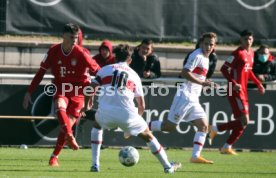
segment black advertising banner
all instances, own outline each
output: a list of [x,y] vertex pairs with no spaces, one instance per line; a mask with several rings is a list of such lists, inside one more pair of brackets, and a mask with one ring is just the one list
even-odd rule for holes
[[274,18],[276,14],[276,4],[275,0],[260,0],[256,1],[248,0],[234,0],[230,1],[226,0],[215,1],[211,0],[199,0],[198,9],[198,34],[208,31],[213,31],[217,33],[219,37],[219,41],[224,41],[224,42],[236,40],[237,42],[239,38],[239,32],[245,29],[251,29],[254,33],[256,39],[261,40],[276,41],[276,34],[275,30],[271,30],[276,28],[276,23],[274,23]]
[[[92,36],[94,38],[112,38],[117,37],[130,39],[142,36],[147,37],[153,37],[157,38],[160,35],[161,27],[162,26],[160,16],[162,8],[162,3],[158,3],[160,0],[155,0],[149,1],[145,0],[137,1],[122,0],[118,1],[108,0],[53,0],[44,2],[37,0],[22,1],[10,0],[7,6],[7,32],[23,34],[38,34],[42,33],[47,34],[60,34],[63,26],[65,23],[72,22],[77,24],[81,27],[85,34]],[[19,7],[21,9],[19,17],[17,13]]]
[[80,25],[87,37],[93,39],[116,39],[139,40],[146,38],[150,38],[161,41],[166,40],[174,41],[187,40],[196,40],[204,32],[213,31],[218,34],[220,42],[233,42],[238,40],[239,32],[245,29],[252,29],[255,34],[255,39],[259,41],[276,42],[276,35],[274,19],[276,15],[276,4],[275,0],[260,0],[256,1],[248,0],[222,0],[218,1],[208,0],[150,0],[120,0],[116,1],[112,0],[29,0],[22,1],[14,0],[7,0],[6,9],[6,32],[12,34],[44,34],[59,35],[65,23],[72,22]]
[[[276,91],[267,91],[265,95],[261,95],[255,90],[249,90],[250,116],[251,120],[240,140],[235,144],[235,148],[260,149],[276,149],[276,130],[275,126],[276,118],[275,114],[276,104],[274,100],[276,97]],[[36,145],[54,145],[59,128],[57,120],[36,120],[12,119],[0,119],[0,145],[17,145],[21,144]],[[0,115],[32,115],[46,116],[53,114],[51,97],[46,96],[43,92],[43,86],[41,86],[33,96],[34,105],[26,112],[22,107],[22,102],[24,94],[26,90],[26,86],[20,85],[0,85],[0,92],[1,96],[0,103]],[[148,122],[152,120],[165,120],[168,115],[169,109],[176,91],[176,87],[170,87],[162,86],[156,87],[144,87],[146,104],[146,109],[143,117]],[[213,91],[210,93],[205,93],[201,96],[200,101],[206,112],[209,119],[210,124],[216,125],[222,123],[228,122],[232,117],[231,109],[227,99],[222,92]],[[176,131],[170,133],[154,132],[154,133],[164,147],[192,147],[192,143],[195,131],[195,127],[189,123],[181,122]],[[104,130],[104,146],[121,146],[125,145],[142,146],[147,146],[140,138],[132,137],[126,140],[123,138],[123,132],[119,129],[114,130]],[[79,144],[83,146],[90,146],[90,136],[93,120],[81,119],[75,130],[76,137]],[[230,132],[221,132],[215,139],[212,148],[218,148],[222,146]],[[207,148],[211,146],[206,145]]]

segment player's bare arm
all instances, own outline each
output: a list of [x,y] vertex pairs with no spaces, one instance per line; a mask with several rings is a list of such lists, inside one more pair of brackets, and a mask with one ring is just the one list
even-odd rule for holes
[[29,103],[33,104],[31,97],[31,94],[28,92],[26,92],[24,97],[23,104],[23,108],[26,109],[28,108],[29,104]]
[[135,99],[137,103],[138,107],[137,105],[138,109],[138,114],[142,116],[142,115],[144,112],[145,108],[145,104],[144,97],[140,96],[139,97],[135,97]]
[[181,73],[181,76],[186,79],[194,83],[204,86],[215,86],[217,85],[213,82],[209,80],[207,80],[203,81],[198,79],[193,75],[191,71],[185,68],[184,68]]

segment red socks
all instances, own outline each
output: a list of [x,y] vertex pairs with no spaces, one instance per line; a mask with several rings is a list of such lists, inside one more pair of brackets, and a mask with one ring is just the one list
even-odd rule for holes
[[223,124],[217,126],[219,132],[220,131],[231,130],[242,127],[243,129],[243,126],[240,120],[233,120],[235,121],[231,121],[227,123]]
[[61,129],[65,132],[63,133],[72,134],[72,129],[70,125],[70,124],[66,111],[60,108],[56,113],[58,119],[60,124]]
[[58,136],[55,149],[53,153],[53,155],[58,156],[60,152],[63,148],[65,144],[65,133],[62,131],[61,130]]

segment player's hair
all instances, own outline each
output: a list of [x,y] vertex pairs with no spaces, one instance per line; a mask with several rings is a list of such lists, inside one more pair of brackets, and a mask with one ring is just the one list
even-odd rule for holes
[[253,36],[253,32],[250,30],[247,29],[240,32],[240,37],[251,36]]
[[71,23],[66,24],[63,28],[63,33],[68,33],[77,34],[78,33],[80,29],[78,25]]
[[153,41],[149,39],[144,39],[143,41],[142,39],[141,45],[144,44],[149,45],[153,45]]
[[261,44],[259,48],[259,49],[263,49],[268,48],[270,47],[266,44]]
[[119,44],[118,46],[113,49],[113,53],[115,54],[116,62],[125,62],[126,60],[130,58],[133,52],[133,48],[127,44]]
[[203,33],[200,39],[203,41],[205,38],[214,38],[217,42],[217,37],[216,33],[212,32],[205,32],[207,33]]

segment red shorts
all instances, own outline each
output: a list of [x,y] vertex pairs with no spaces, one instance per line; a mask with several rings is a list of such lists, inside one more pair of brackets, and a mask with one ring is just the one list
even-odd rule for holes
[[80,112],[81,110],[84,106],[84,95],[72,96],[55,95],[54,97],[54,101],[55,100],[59,98],[61,98],[65,101],[66,105],[66,113],[69,115],[71,115],[77,118],[81,117],[80,116]]
[[249,114],[249,107],[248,100],[242,100],[241,98],[233,96],[228,96],[228,99],[230,103],[234,117],[235,119],[239,119],[240,118],[242,114]]

